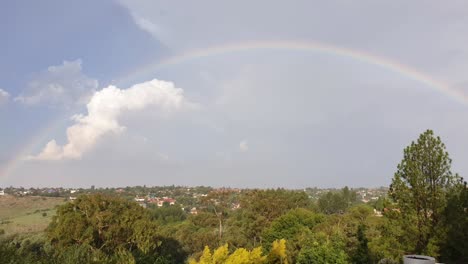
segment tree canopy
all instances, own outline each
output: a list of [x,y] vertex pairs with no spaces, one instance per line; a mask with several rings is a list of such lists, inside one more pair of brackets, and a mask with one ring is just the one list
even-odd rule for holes
[[112,263],[122,261],[128,261],[128,263],[150,261],[163,258],[165,256],[159,256],[158,251],[162,250],[162,245],[165,241],[159,237],[157,224],[151,220],[150,212],[133,202],[126,201],[116,197],[98,194],[81,196],[73,202],[60,206],[47,231],[47,235],[56,250],[57,255],[69,257],[71,253],[84,252],[73,261],[81,261],[80,257],[90,256],[97,261]]

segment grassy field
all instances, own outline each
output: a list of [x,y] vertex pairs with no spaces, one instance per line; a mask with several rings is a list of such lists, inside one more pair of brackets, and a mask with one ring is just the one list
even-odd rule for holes
[[0,196],[0,229],[3,229],[7,235],[12,234],[41,232],[46,228],[55,212],[56,206],[65,203],[64,198],[44,197],[33,197],[29,196],[25,197],[16,197],[7,195],[5,196]]

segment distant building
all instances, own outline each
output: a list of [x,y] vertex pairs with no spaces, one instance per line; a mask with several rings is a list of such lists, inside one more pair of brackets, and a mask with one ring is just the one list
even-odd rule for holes
[[231,205],[231,209],[234,210],[236,210],[240,208],[240,203],[232,203]]
[[0,190],[0,196],[4,196],[5,194],[4,190]]
[[165,204],[163,203],[168,203],[170,205],[174,205],[176,201],[176,200],[171,198],[165,197],[161,198],[163,199],[157,199],[157,206],[159,207],[161,207]]
[[137,197],[139,196],[135,197],[135,201],[138,202],[145,202],[146,199],[143,197]]
[[374,211],[374,215],[378,217],[382,217],[383,216],[382,212],[375,209],[373,209]]

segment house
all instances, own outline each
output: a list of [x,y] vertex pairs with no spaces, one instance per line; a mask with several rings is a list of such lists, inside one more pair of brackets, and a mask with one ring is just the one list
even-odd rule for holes
[[158,199],[157,202],[158,207],[161,207],[165,204],[163,203],[168,203],[170,205],[174,205],[176,201],[176,200],[171,198],[165,197],[161,198],[163,199]]
[[198,213],[196,207],[194,207],[190,210],[190,214],[195,215],[199,214]]
[[4,196],[5,194],[4,190],[0,190],[0,196]]
[[381,211],[377,210],[374,208],[373,211],[374,211],[374,215],[378,217],[382,217],[383,215]]
[[135,201],[138,202],[145,202],[145,198],[143,197],[137,197],[139,196],[135,197]]

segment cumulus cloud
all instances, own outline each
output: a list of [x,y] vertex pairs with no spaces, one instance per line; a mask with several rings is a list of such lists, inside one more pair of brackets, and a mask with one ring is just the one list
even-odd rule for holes
[[244,140],[240,142],[239,146],[239,150],[242,152],[247,152],[249,149],[248,142],[245,140]]
[[107,87],[95,93],[92,97],[87,105],[87,115],[76,115],[72,117],[75,123],[67,129],[67,143],[63,145],[58,145],[55,140],[51,140],[38,155],[29,157],[31,159],[44,160],[80,159],[84,153],[92,149],[100,138],[109,133],[119,134],[125,130],[125,127],[119,124],[118,119],[124,112],[140,110],[150,106],[154,106],[164,114],[168,114],[178,111],[195,109],[197,106],[185,99],[183,90],[175,87],[173,83],[154,79],[154,80],[134,85],[128,89],[120,89],[114,86]]
[[4,90],[2,89],[0,89],[0,105],[6,102],[9,98],[10,94]]
[[82,61],[80,59],[73,61],[65,61],[60,65],[47,67],[48,69],[35,75],[32,80],[28,83],[26,89],[13,100],[28,105],[35,105],[44,103],[56,106],[61,105],[69,106],[75,104],[85,104],[96,90],[98,87],[98,81],[88,77],[82,72]]

